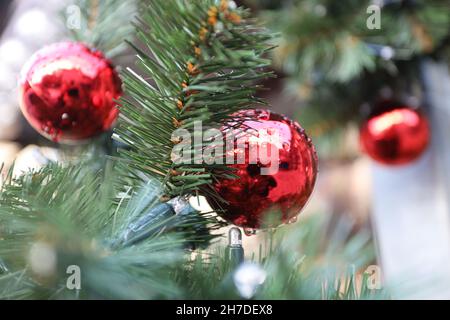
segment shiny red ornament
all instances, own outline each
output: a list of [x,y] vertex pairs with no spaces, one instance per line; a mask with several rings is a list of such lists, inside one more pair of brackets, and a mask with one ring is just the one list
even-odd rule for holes
[[[266,110],[245,110],[236,115],[242,120],[237,122],[235,117],[232,123],[239,123],[239,139],[246,138],[245,149],[238,147],[245,145],[235,141],[234,148],[226,152],[236,154],[235,163],[228,166],[237,169],[232,173],[239,177],[235,179],[223,179],[215,183],[214,187],[218,193],[228,204],[221,204],[208,197],[210,205],[226,220],[238,226],[251,229],[266,227],[273,227],[281,223],[286,223],[295,219],[307,202],[314,188],[317,173],[318,161],[314,146],[301,127],[295,122],[281,115]],[[238,154],[245,151],[245,160],[242,164],[237,163]],[[262,175],[261,169],[267,169],[272,167],[277,169]],[[255,148],[257,154],[250,158],[251,143]],[[224,126],[221,132],[225,135],[230,131],[229,126]],[[267,225],[266,212],[274,214]],[[274,160],[269,162],[268,158]]]
[[23,68],[19,82],[19,97],[22,112],[31,125],[40,133],[53,141],[70,143],[90,138],[110,129],[117,118],[119,112],[113,99],[118,99],[122,92],[120,78],[111,63],[99,51],[95,51],[80,43],[62,42],[45,47],[34,54]]
[[403,106],[386,109],[371,116],[362,126],[360,132],[360,140],[363,151],[374,160],[385,165],[400,165],[409,163],[421,156],[428,145],[430,137],[430,131],[427,118],[419,111]]

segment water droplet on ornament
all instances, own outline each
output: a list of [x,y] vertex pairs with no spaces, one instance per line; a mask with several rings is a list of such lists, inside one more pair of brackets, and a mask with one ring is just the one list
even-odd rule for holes
[[256,229],[252,228],[244,228],[243,230],[245,235],[248,236],[252,236],[256,234]]
[[62,120],[66,120],[69,119],[69,115],[67,113],[63,113],[65,114],[62,114],[61,118]]
[[295,217],[290,218],[287,223],[287,224],[291,224],[296,223],[298,219],[297,216],[293,216]]
[[274,128],[269,128],[268,127],[267,132],[269,135],[274,135],[276,133],[276,129]]

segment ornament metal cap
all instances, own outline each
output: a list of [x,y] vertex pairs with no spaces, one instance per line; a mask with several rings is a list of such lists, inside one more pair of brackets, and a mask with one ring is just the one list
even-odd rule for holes
[[236,227],[232,227],[229,231],[229,239],[228,237],[230,247],[242,247],[242,234],[239,228]]

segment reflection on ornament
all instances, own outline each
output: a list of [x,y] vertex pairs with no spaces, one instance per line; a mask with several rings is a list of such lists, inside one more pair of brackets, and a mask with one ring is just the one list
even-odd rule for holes
[[19,91],[21,109],[30,124],[40,133],[48,138],[58,142],[73,142],[87,139],[110,129],[119,114],[114,100],[119,98],[122,92],[120,79],[110,62],[99,51],[94,51],[79,43],[62,42],[48,46],[35,53],[25,66],[22,71],[19,83]]

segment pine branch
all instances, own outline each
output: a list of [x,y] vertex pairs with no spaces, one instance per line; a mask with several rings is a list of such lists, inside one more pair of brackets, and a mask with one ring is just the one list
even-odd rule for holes
[[[15,178],[10,174],[2,188],[0,199],[0,256],[7,270],[0,275],[0,298],[42,298],[46,299],[69,298],[112,298],[145,299],[178,296],[179,291],[166,269],[182,262],[185,245],[208,243],[216,237],[208,232],[218,227],[214,217],[192,213],[163,219],[150,226],[156,231],[152,235],[131,244],[118,243],[134,222],[149,212],[159,200],[161,194],[159,184],[150,182],[138,188],[124,187],[118,183],[120,173],[111,165],[100,171],[94,170],[92,162],[68,166],[50,165],[41,170]],[[70,265],[80,266],[82,290],[70,290],[65,286],[69,275],[66,271]]]
[[[123,39],[130,39],[134,30],[131,24],[132,19],[136,14],[139,0],[130,0],[128,1],[114,0],[103,1],[99,0],[73,0],[72,4],[79,8],[81,13],[80,28],[74,28],[69,30],[72,39],[88,44],[94,48],[102,50],[108,58],[113,58],[123,53],[127,48]],[[70,16],[74,12],[63,11],[62,15],[65,21],[69,21],[74,18]]]
[[[389,298],[387,290],[372,290],[367,287],[367,274],[363,274],[365,269],[374,259],[374,252],[369,234],[364,230],[352,235],[352,227],[344,221],[333,225],[329,219],[322,215],[316,215],[303,220],[301,223],[291,225],[275,231],[266,232],[260,237],[262,241],[258,252],[248,259],[259,264],[267,273],[267,279],[256,292],[254,299],[301,299],[334,300],[384,299]],[[175,269],[174,277],[184,291],[184,295],[194,299],[242,299],[236,286],[233,276],[235,269],[228,259],[222,247],[208,254],[203,254]]]
[[450,11],[444,0],[420,1],[386,1],[381,8],[380,29],[368,29],[367,22],[368,17],[367,8],[373,3],[365,1],[346,0],[342,1],[322,0],[313,1],[295,0],[293,1],[282,1],[278,4],[281,8],[276,11],[266,11],[262,15],[276,31],[281,32],[283,36],[275,56],[276,63],[283,68],[285,72],[306,82],[332,81],[346,83],[359,77],[366,71],[373,71],[377,69],[386,69],[386,60],[409,60],[420,55],[428,55],[438,50],[448,34],[450,23]]
[[195,122],[201,121],[204,128],[218,127],[237,110],[255,107],[263,103],[253,95],[257,89],[256,81],[271,76],[265,69],[270,62],[262,57],[268,49],[266,42],[272,37],[262,29],[252,25],[247,11],[229,7],[230,1],[199,0],[193,1],[175,0],[171,1],[152,1],[144,11],[136,25],[136,30],[139,44],[131,44],[137,53],[139,73],[130,69],[123,75],[127,96],[121,100],[121,110],[122,116],[116,138],[129,146],[130,150],[121,152],[128,166],[159,180],[164,186],[165,192],[168,197],[197,193],[205,194],[214,192],[209,188],[214,178],[226,174],[227,167],[221,165],[191,164],[176,165],[172,162],[171,153],[174,146],[181,142],[172,136],[175,130],[180,129],[192,130]]
[[[0,242],[0,254],[8,262],[9,272],[0,275],[0,299],[160,299],[164,298],[189,299],[241,299],[233,279],[234,267],[221,247],[207,254],[199,252],[193,260],[181,250],[182,239],[176,233],[169,237],[160,234],[135,245],[115,248],[110,247],[111,240],[120,238],[127,226],[157,201],[159,192],[155,185],[149,185],[134,197],[128,198],[132,194],[128,189],[116,199],[122,204],[115,209],[104,212],[98,209],[107,206],[110,194],[103,191],[115,183],[88,183],[99,178],[81,174],[79,166],[64,172],[60,167],[50,167],[36,173],[34,182],[27,178],[16,180],[16,187],[10,182],[4,187],[0,204],[0,220],[5,227]],[[342,222],[333,228],[324,216],[316,215],[294,225],[265,233],[266,240],[260,247],[259,253],[250,259],[261,265],[268,275],[267,280],[256,293],[256,299],[378,299],[388,297],[386,291],[368,290],[366,281],[356,281],[357,277],[374,258],[370,237],[364,230],[354,234],[351,227]],[[82,272],[81,291],[68,290],[66,286],[66,265],[79,265]],[[50,200],[37,198],[53,191],[55,196],[49,208],[42,208],[36,213],[33,205]],[[46,275],[44,267],[53,257],[47,253],[49,249],[56,254],[56,269]],[[81,197],[69,197],[70,193],[75,189],[79,190],[86,185]],[[76,206],[77,211],[59,211],[60,206]],[[42,189],[38,186],[48,169],[54,172],[46,177]],[[20,195],[20,205],[11,198],[12,194]],[[75,178],[72,182],[75,186],[71,187],[67,177]],[[63,183],[60,188],[54,186],[58,183]],[[80,172],[79,176],[68,172]],[[110,172],[104,176],[112,177]],[[17,184],[26,180],[24,185]],[[60,204],[60,199],[67,200]]]

